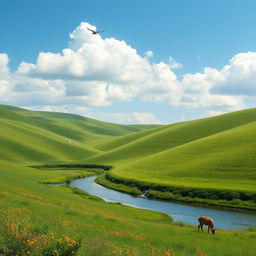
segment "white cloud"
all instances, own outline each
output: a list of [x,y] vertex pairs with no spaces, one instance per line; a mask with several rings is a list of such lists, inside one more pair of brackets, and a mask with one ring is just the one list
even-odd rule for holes
[[65,49],[60,53],[41,52],[38,57],[36,64],[27,63],[23,62],[18,69],[19,74],[52,79],[62,79],[90,81],[101,81],[113,83],[136,83],[141,82],[147,79],[151,70],[151,66],[148,61],[138,55],[135,49],[128,45],[123,41],[118,40],[111,38],[102,39],[99,35],[93,35],[86,29],[92,25],[85,23],[81,23],[81,25],[69,35],[73,41],[69,44],[70,48]]
[[158,120],[157,120],[155,116],[153,114],[149,113],[145,113],[133,112],[132,114],[132,118],[134,118],[134,121],[133,121],[136,125],[136,123],[143,124],[159,124],[162,122]]
[[234,95],[245,95],[247,96],[256,95],[256,52],[249,52],[245,53],[240,53],[236,55],[230,60],[230,64],[225,66],[219,73],[224,77],[223,81],[218,83],[213,87],[212,92],[215,93]]
[[[106,107],[112,105],[117,101],[126,102],[136,99],[137,101],[166,102],[171,106],[191,108],[203,108],[208,115],[241,109],[246,107],[245,98],[256,94],[256,52],[241,53],[234,56],[226,66],[219,70],[212,68],[205,68],[203,73],[185,74],[181,80],[177,78],[174,69],[181,68],[182,64],[170,57],[168,62],[151,63],[153,52],[148,50],[144,56],[140,56],[137,51],[125,42],[114,38],[103,38],[99,35],[94,35],[86,28],[97,29],[88,23],[82,22],[70,35],[70,41],[67,48],[58,53],[44,52],[39,53],[36,63],[21,62],[16,72],[10,72],[8,55],[4,53],[0,54],[0,102],[3,103],[44,109],[45,107],[50,110],[58,109],[67,104],[73,105],[73,112],[78,113],[85,109],[87,114],[91,113],[88,109],[101,106]],[[114,122],[139,123],[153,123],[160,122],[151,113],[140,113],[139,111],[128,114],[121,113],[103,114],[104,118],[108,118]]]
[[170,69],[169,65],[163,62],[161,62],[156,64],[152,64],[152,68],[153,74],[150,80],[143,84],[141,88],[142,88],[142,92],[140,95],[142,100],[147,101],[157,102],[166,101],[170,102],[170,104],[174,104],[179,101],[182,91],[181,92],[182,89],[180,85],[174,72]]
[[[67,87],[67,94],[79,93],[79,99],[85,98],[87,103],[96,101],[87,99],[95,96],[95,92],[99,93],[101,99],[97,105],[101,102],[103,107],[114,101],[128,101],[137,96],[159,101],[167,97],[164,95],[160,96],[162,90],[165,94],[167,90],[171,96],[179,92],[175,74],[171,70],[172,65],[177,67],[178,63],[163,63],[151,64],[148,59],[140,56],[136,50],[122,41],[111,38],[102,39],[100,35],[92,35],[88,28],[97,29],[88,23],[82,22],[70,35],[71,40],[69,43],[69,48],[65,49],[60,53],[41,52],[38,56],[36,64],[28,63],[24,62],[19,65],[17,72],[19,76],[34,77],[49,80],[64,80]],[[158,91],[158,97],[152,97],[152,91]],[[145,54],[149,57],[153,55],[153,52],[149,51]],[[95,89],[89,89],[90,85]]]
[[6,94],[7,96],[7,94],[9,90],[9,85],[7,81],[5,80],[0,80],[0,97],[4,97]]
[[4,53],[0,53],[0,102],[9,104],[8,103],[12,96],[12,92],[14,85],[12,76],[10,72],[8,64],[9,64],[9,59],[8,55]]
[[178,69],[183,67],[183,65],[175,60],[173,57],[169,57],[169,65],[171,69]]
[[215,116],[224,114],[226,112],[220,111],[213,111],[209,110],[211,111],[207,111],[207,114],[210,116]]
[[92,114],[86,113],[93,118],[95,118],[99,120],[111,122],[115,123],[126,124],[161,124],[161,120],[160,122],[153,114],[149,113],[131,112],[133,113],[114,113],[110,114],[104,113],[99,113],[95,114],[95,113]]
[[5,53],[0,53],[0,74],[2,78],[4,76],[2,75],[7,75],[9,72],[9,66],[8,68],[9,60],[8,55]]
[[138,91],[138,87],[135,86],[123,87],[120,85],[109,84],[107,87],[107,96],[109,100],[116,100],[123,101],[123,102],[132,100],[132,98],[136,96]]
[[152,57],[154,55],[153,51],[148,51],[145,53],[148,58]]
[[209,68],[205,68],[204,73],[186,74],[181,82],[183,89],[183,93],[180,102],[177,104],[180,105],[196,108],[205,108],[207,112],[208,110],[217,111],[227,112],[239,110],[245,108],[246,106],[241,96],[223,95],[221,93],[217,94],[212,94],[211,91],[216,85],[224,82],[226,78],[224,72],[215,69]]
[[35,110],[51,111],[56,112],[75,113],[84,116],[103,121],[124,124],[161,124],[161,121],[156,118],[153,114],[149,113],[134,112],[130,113],[112,113],[98,112],[94,112],[93,109],[87,107],[74,105],[62,105],[58,106],[51,105],[47,106],[41,106],[40,108],[34,107],[27,107],[28,109]]

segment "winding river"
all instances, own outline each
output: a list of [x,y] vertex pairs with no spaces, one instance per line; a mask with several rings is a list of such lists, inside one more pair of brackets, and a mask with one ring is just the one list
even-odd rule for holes
[[214,218],[217,228],[222,229],[235,229],[237,230],[246,229],[252,226],[256,226],[256,213],[222,210],[210,208],[167,202],[151,200],[144,198],[138,197],[134,197],[130,195],[110,189],[100,185],[95,182],[96,176],[92,176],[90,177],[84,178],[72,181],[70,184],[71,187],[75,187],[85,191],[91,194],[101,198],[107,202],[119,202],[126,205],[138,208],[147,209],[151,210],[165,213],[171,216],[174,221],[181,221],[183,222],[197,225],[198,224],[197,220],[198,216],[209,216]]

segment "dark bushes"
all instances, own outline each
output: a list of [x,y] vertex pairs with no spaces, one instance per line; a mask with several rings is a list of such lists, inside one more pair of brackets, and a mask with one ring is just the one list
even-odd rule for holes
[[[131,187],[137,188],[141,191],[150,190],[154,191],[154,193],[150,193],[146,196],[154,198],[152,197],[156,196],[162,199],[170,199],[181,196],[184,197],[197,198],[215,200],[222,200],[231,201],[233,200],[252,201],[256,202],[256,193],[243,192],[226,190],[209,189],[187,188],[177,187],[173,187],[159,184],[155,184],[147,182],[131,180],[125,180],[117,178],[112,176],[107,173],[105,177],[108,180],[114,183],[121,184]],[[162,192],[158,194],[157,191]]]

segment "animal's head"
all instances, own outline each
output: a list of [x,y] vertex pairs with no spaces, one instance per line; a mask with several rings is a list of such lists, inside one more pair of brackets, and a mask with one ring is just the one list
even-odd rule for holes
[[213,235],[215,235],[216,229],[217,228],[214,228],[211,230]]

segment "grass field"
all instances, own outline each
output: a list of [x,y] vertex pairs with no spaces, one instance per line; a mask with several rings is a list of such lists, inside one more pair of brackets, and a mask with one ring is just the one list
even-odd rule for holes
[[[117,136],[128,134],[132,132],[138,131],[155,126],[123,125],[101,122],[96,120],[75,115],[61,113],[39,112],[35,112],[10,106],[0,105],[0,138],[1,144],[0,153],[1,159],[13,161],[17,161],[26,163],[31,162],[44,162],[65,161],[76,160],[94,155],[100,153],[101,151],[93,147],[92,144],[111,139]],[[66,142],[67,138],[73,145]]]
[[[42,183],[58,183],[67,182],[72,178],[90,175],[96,169],[64,168],[35,169],[27,166],[35,165],[75,163],[106,164],[113,165],[114,169],[108,172],[111,176],[126,180],[132,179],[139,181],[185,187],[190,186],[197,188],[211,188],[214,183],[221,189],[236,186],[240,191],[253,192],[255,185],[254,157],[255,141],[255,127],[254,118],[256,110],[252,109],[223,116],[164,126],[129,126],[106,123],[73,115],[58,113],[36,112],[0,105],[0,216],[0,253],[6,256],[41,255],[64,255],[95,256],[104,255],[137,256],[162,255],[186,256],[255,255],[256,247],[255,243],[256,229],[237,231],[218,230],[215,236],[197,232],[197,227],[173,222],[168,216],[160,213],[132,208],[114,203],[106,203],[100,199],[67,186],[50,186]],[[68,138],[73,144],[66,143]],[[205,166],[209,175],[205,175]],[[207,186],[206,177],[210,177]],[[225,154],[220,154],[220,147]]]
[[[81,236],[82,240],[77,255],[173,255],[192,255],[254,255],[256,248],[253,242],[256,236],[256,231],[218,231],[216,237],[206,233],[197,233],[197,227],[180,223],[173,223],[170,218],[163,214],[128,207],[118,204],[108,203],[84,193],[74,193],[70,187],[54,187],[41,184],[39,182],[46,179],[55,179],[61,176],[78,173],[82,170],[36,170],[7,162],[1,161],[0,169],[1,207],[1,214],[9,208],[8,215],[16,217],[10,221],[12,225],[30,225],[37,234],[55,234],[52,243],[64,237],[75,239]],[[0,236],[0,240],[4,245],[3,232]]]
[[[139,179],[163,184],[206,188],[229,189],[233,188],[234,186],[240,190],[255,191],[255,187],[256,173],[255,169],[256,159],[255,155],[256,145],[256,121],[248,124],[220,133],[173,148],[144,159],[132,164],[128,167],[113,170],[112,173],[116,173],[119,175],[126,175],[127,178],[135,177]],[[156,175],[156,169],[159,170]]]
[[[185,190],[192,189],[201,191],[202,198],[213,199],[225,199],[217,194],[223,190],[230,194],[228,195],[229,200],[235,199],[231,204],[238,207],[256,209],[256,136],[256,109],[250,109],[219,116],[171,125],[140,132],[143,136],[136,138],[139,133],[123,136],[103,145],[102,149],[106,149],[107,145],[114,146],[114,142],[122,140],[124,145],[111,148],[106,152],[91,156],[84,161],[101,163],[114,165],[114,168],[110,171],[106,177],[114,182],[137,186],[138,188],[155,190],[157,186],[159,191],[168,190],[172,193],[174,189],[178,190],[179,198],[181,190]],[[250,203],[246,202],[242,206],[240,199],[245,200],[244,194],[248,195]],[[192,191],[194,197],[201,197]],[[229,202],[224,202],[223,206],[227,206]],[[161,195],[161,200],[165,196]],[[135,140],[131,140],[132,136]],[[234,196],[230,196],[232,192]],[[161,186],[165,188],[158,188]]]

